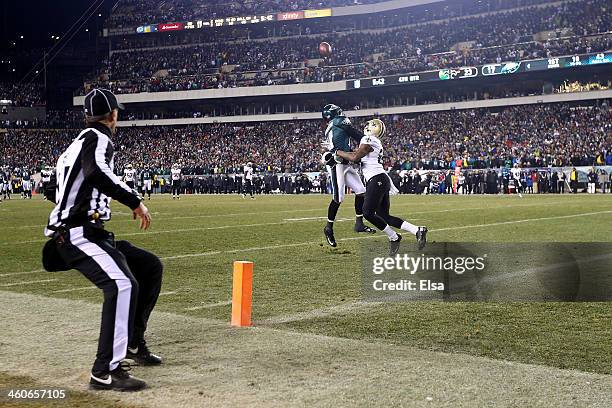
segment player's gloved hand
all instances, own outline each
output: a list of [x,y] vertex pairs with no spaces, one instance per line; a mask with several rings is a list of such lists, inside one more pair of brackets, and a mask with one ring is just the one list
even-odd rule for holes
[[322,162],[326,165],[334,167],[337,163],[336,159],[336,155],[333,153],[328,151],[324,153],[322,157]]

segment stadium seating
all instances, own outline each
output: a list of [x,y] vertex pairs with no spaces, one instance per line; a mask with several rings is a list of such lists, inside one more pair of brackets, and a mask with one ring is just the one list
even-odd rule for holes
[[17,83],[0,83],[0,100],[9,100],[12,106],[21,107],[25,107],[40,106],[45,104],[42,86],[36,83],[32,83],[28,84],[26,83],[21,84]]
[[[115,52],[90,81],[90,85],[107,86],[120,93],[150,92],[309,82],[321,82],[374,75],[415,71],[523,58],[566,55],[570,53],[603,51],[611,48],[611,35],[587,37],[591,34],[606,33],[612,24],[612,10],[606,0],[589,0],[585,2],[569,2],[465,18],[396,28],[374,32],[355,32],[340,34],[333,41],[334,54],[327,61],[319,62],[318,43],[323,40],[329,40],[329,36],[307,36],[261,41],[224,41],[179,47],[132,50],[128,52]],[[534,41],[533,34],[547,30],[562,30],[570,37],[545,41]],[[451,51],[451,46],[464,41],[473,41],[472,49]],[[317,62],[312,66],[308,66],[309,61]]]
[[[385,166],[391,169],[449,169],[456,158],[465,158],[471,168],[502,167],[510,160],[526,167],[536,167],[571,165],[595,165],[598,159],[612,163],[612,146],[609,136],[612,131],[612,109],[608,100],[605,104],[581,107],[564,104],[531,105],[507,107],[498,112],[485,109],[426,113],[415,116],[382,117],[387,124],[388,133],[385,139]],[[128,162],[139,168],[148,167],[167,170],[173,163],[180,163],[186,174],[230,173],[238,170],[247,161],[253,161],[261,170],[297,172],[321,170],[320,158],[324,124],[320,121],[289,121],[248,124],[223,124],[188,126],[157,126],[121,128],[116,137],[116,169],[122,169]],[[48,130],[44,131],[10,130],[0,137],[0,149],[3,153],[0,166],[39,168],[43,165],[54,164],[62,151],[76,135],[79,130]],[[356,119],[355,124],[361,128],[364,119]]]

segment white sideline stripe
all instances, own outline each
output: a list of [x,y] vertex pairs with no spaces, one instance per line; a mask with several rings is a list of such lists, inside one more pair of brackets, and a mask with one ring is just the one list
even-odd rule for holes
[[36,273],[47,272],[43,269],[40,269],[31,271],[18,272],[12,273],[0,274],[0,278],[5,277],[21,275],[32,274]]
[[[312,209],[286,210],[274,211],[269,211],[242,213],[218,214],[214,214],[187,216],[179,216],[163,218],[164,220],[187,219],[212,218],[229,217],[252,215],[271,214],[305,212],[313,212],[315,211],[324,212],[326,208],[314,208]],[[450,209],[427,211],[411,212],[411,214],[423,214],[436,213],[455,212],[476,210],[491,210],[493,207],[487,207],[450,208]],[[9,226],[3,228],[5,229],[15,229],[42,228],[46,227],[46,224],[40,224],[38,225],[16,226]],[[497,207],[501,209],[521,207],[541,206],[541,203],[529,203],[531,204],[505,205]],[[416,203],[394,203],[393,208],[414,206]],[[132,218],[113,220],[114,224],[125,222],[133,222]],[[567,204],[563,201],[554,201],[545,204],[552,205]],[[312,217],[308,218],[303,218],[303,220],[315,219],[326,219],[326,217]],[[159,212],[153,212],[152,215],[159,215]],[[117,216],[117,211],[112,213]],[[481,197],[489,197],[485,195]],[[294,220],[302,220],[298,218]],[[23,241],[24,243],[30,241]]]
[[27,281],[26,281],[4,284],[0,285],[0,287],[10,287],[23,285],[27,285],[39,283],[53,282],[59,280],[57,279],[47,279],[43,280]]
[[86,286],[88,287],[83,287],[71,288],[59,290],[52,291],[52,293],[65,293],[69,292],[78,291],[88,290],[99,289],[95,286]]
[[226,301],[222,302],[204,304],[199,306],[188,307],[183,310],[190,311],[205,309],[223,306],[228,305],[232,303],[231,301]]
[[[518,220],[484,224],[468,225],[428,230],[430,232],[438,232],[443,231],[486,227],[504,225],[560,219],[574,218],[595,215],[612,213],[612,209],[598,212],[582,213],[562,216],[546,217]],[[159,258],[163,260],[168,260],[215,255],[226,253],[233,253],[268,250],[320,244],[322,241],[310,241],[306,242],[287,244],[282,244],[258,247],[239,249],[224,251],[217,251],[179,255],[162,258]],[[379,234],[370,234],[365,236],[352,237],[348,238],[336,239],[340,242],[356,240],[377,238],[383,236]]]
[[159,293],[159,296],[164,296],[173,295],[179,293],[176,291],[170,291],[166,292],[163,292]]

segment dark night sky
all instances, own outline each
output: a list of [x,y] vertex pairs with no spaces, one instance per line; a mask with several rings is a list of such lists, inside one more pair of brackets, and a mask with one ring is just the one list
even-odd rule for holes
[[[48,107],[63,107],[71,105],[71,96],[75,89],[82,85],[82,79],[98,65],[103,56],[104,47],[97,34],[102,30],[104,21],[112,8],[119,0],[0,0],[0,82],[41,83],[47,78],[47,85],[45,92]],[[102,3],[69,42],[68,30],[89,7]],[[43,53],[47,53],[47,71],[42,69]],[[64,45],[63,51],[54,56],[52,55]],[[80,60],[74,56],[80,56]]]
[[[90,0],[0,0],[0,31],[1,38],[0,49],[5,50],[15,42],[18,49],[44,48],[53,45],[52,35],[62,36],[87,8],[98,1]],[[96,12],[75,38],[83,40],[96,31],[96,18],[101,28],[100,22],[107,15],[111,7],[118,0],[110,0],[103,3],[99,10],[103,17],[99,17]],[[85,28],[89,28],[90,32],[85,32]],[[20,38],[23,34],[24,38]]]

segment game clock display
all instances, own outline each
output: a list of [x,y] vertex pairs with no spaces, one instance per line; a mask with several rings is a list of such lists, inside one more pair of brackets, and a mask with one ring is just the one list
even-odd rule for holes
[[515,62],[508,62],[488,64],[476,67],[467,67],[443,69],[438,70],[382,77],[350,80],[346,83],[347,89],[355,89],[397,85],[406,85],[427,82],[457,80],[471,78],[495,76],[563,68],[574,68],[602,64],[612,63],[612,52],[604,53],[588,54]]

